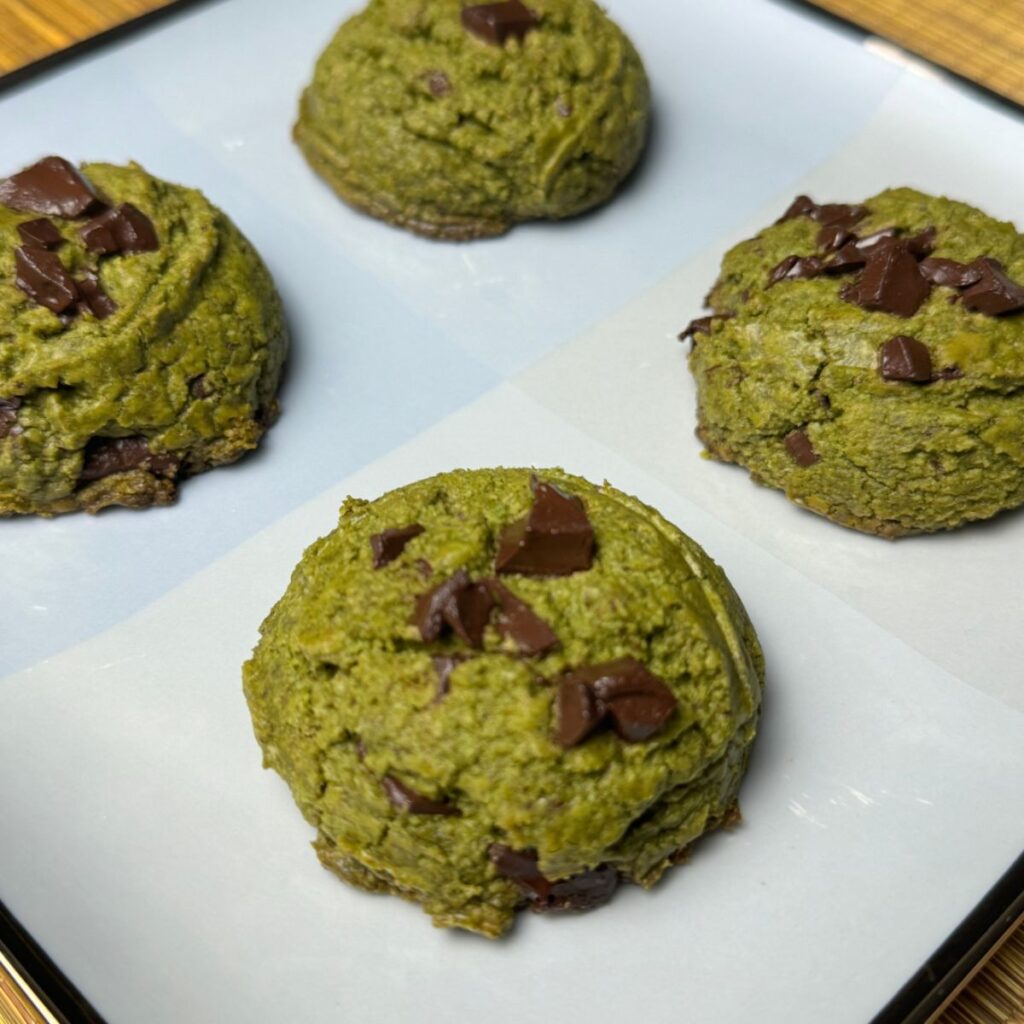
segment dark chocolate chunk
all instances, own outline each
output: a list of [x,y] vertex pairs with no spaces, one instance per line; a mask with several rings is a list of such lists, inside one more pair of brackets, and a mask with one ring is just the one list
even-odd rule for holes
[[560,679],[556,701],[555,730],[555,741],[564,748],[571,748],[582,742],[600,726],[606,714],[606,708],[598,702],[588,681],[570,675]]
[[776,223],[781,223],[788,220],[803,216],[810,216],[813,210],[817,209],[817,205],[807,195],[799,195],[793,201]]
[[373,567],[378,570],[388,565],[401,555],[409,541],[425,532],[425,528],[417,523],[404,527],[385,530],[372,536],[370,540],[373,557]]
[[381,780],[381,784],[391,804],[397,809],[411,814],[430,815],[461,816],[461,811],[454,805],[445,801],[436,801],[419,793],[393,776],[387,775]]
[[135,253],[157,250],[158,240],[152,220],[131,203],[123,203],[102,213],[80,229],[80,235],[85,246],[92,252],[100,255],[118,253]]
[[918,340],[909,336],[897,335],[886,341],[879,349],[878,369],[882,378],[891,381],[929,382],[933,379],[931,354],[927,346]]
[[820,457],[813,447],[811,440],[804,430],[798,428],[785,436],[784,441],[786,449],[797,464],[803,467],[807,467],[816,463]]
[[824,265],[823,261],[815,256],[811,256],[802,258],[795,255],[789,255],[773,268],[769,275],[768,288],[784,280],[810,279],[817,276],[822,272]]
[[906,239],[906,245],[909,252],[919,260],[927,256],[934,250],[937,236],[937,230],[933,225],[919,233]]
[[72,218],[81,216],[102,205],[85,180],[69,162],[60,157],[50,156],[8,178],[0,183],[0,204],[17,211]]
[[32,248],[53,249],[63,243],[64,239],[58,228],[48,218],[39,218],[17,224],[17,229],[20,237],[25,246]]
[[961,293],[961,303],[970,310],[992,316],[1015,312],[1024,308],[1024,287],[1007,276],[1004,267],[999,261],[989,257],[980,257],[969,265],[981,273],[979,280]]
[[450,678],[453,671],[464,659],[458,656],[435,656],[431,659],[437,678],[437,699],[442,698],[450,692]]
[[497,572],[547,576],[560,576],[591,569],[594,551],[594,533],[582,501],[577,497],[566,494],[554,486],[535,479],[531,482],[535,500],[527,516],[504,529],[499,538],[499,548],[495,562]]
[[537,26],[539,18],[519,0],[507,0],[503,2],[475,5],[463,8],[461,14],[462,25],[466,30],[491,45],[503,45],[510,36],[516,36],[521,42],[529,31]]
[[86,272],[80,279],[75,282],[80,296],[79,310],[90,313],[98,319],[104,319],[112,315],[118,309],[117,305],[106,292],[97,275],[91,272]]
[[875,249],[869,255],[861,278],[840,292],[842,298],[870,311],[879,311],[906,318],[913,316],[930,293],[931,283],[921,274],[917,261],[904,244],[894,240]]
[[922,274],[935,285],[957,288],[964,288],[976,283],[981,280],[982,270],[974,264],[966,264],[950,259],[929,257],[919,262],[919,267]]
[[85,449],[82,468],[79,478],[79,484],[89,483],[117,473],[142,468],[158,476],[174,477],[180,465],[180,458],[170,453],[151,453],[146,438],[141,436],[118,438],[96,437],[90,440]]
[[78,291],[74,281],[68,273],[57,254],[38,248],[19,247],[15,250],[16,284],[33,301],[57,314],[62,313],[72,307],[78,298]]
[[665,683],[634,658],[627,657],[571,671],[560,678],[557,698],[556,741],[564,747],[574,746],[587,737],[607,718],[620,738],[628,742],[643,742],[662,729],[677,706],[677,700]]
[[843,222],[832,224],[825,224],[819,231],[817,237],[817,246],[826,252],[840,249],[846,243],[855,237],[852,231]]
[[17,433],[17,412],[21,405],[21,400],[18,396],[6,399],[0,399],[0,440]]
[[488,588],[483,583],[475,583],[467,586],[454,593],[446,603],[443,611],[444,619],[458,637],[477,650],[483,648],[483,638],[485,629],[490,619],[495,603]]
[[709,315],[694,319],[687,326],[678,336],[678,341],[684,341],[689,337],[695,344],[697,334],[710,334],[712,329],[712,324],[717,320],[724,320],[733,318],[735,314],[729,313]]
[[213,392],[206,378],[206,374],[199,374],[189,380],[188,385],[190,395],[196,399],[204,399],[210,396]]
[[532,909],[538,912],[567,911],[583,911],[593,909],[607,902],[613,894],[619,882],[618,872],[610,865],[604,864],[567,879],[556,881],[547,880],[539,870],[537,853],[533,850],[517,851],[503,844],[495,843],[488,848],[488,855],[498,874],[514,882],[528,900]]
[[423,640],[428,643],[439,639],[446,625],[446,607],[455,594],[471,585],[469,577],[464,569],[460,569],[454,575],[437,586],[417,597],[412,622],[418,629]]
[[882,247],[890,243],[897,235],[896,228],[885,228],[862,238],[853,237],[842,246],[824,265],[824,272],[830,274],[841,273],[859,268],[865,265],[869,256]]
[[819,205],[815,204],[814,209],[807,214],[812,219],[825,226],[832,225],[840,225],[850,228],[868,215],[868,209],[862,205],[839,204],[829,204]]
[[558,639],[551,627],[532,610],[528,604],[517,597],[497,579],[492,578],[483,581],[500,608],[495,625],[501,637],[513,639],[522,655],[529,656],[536,656],[547,652],[558,644]]
[[442,98],[448,95],[451,91],[451,84],[449,78],[443,71],[437,70],[433,70],[426,73],[426,78],[427,86],[431,94],[436,98]]

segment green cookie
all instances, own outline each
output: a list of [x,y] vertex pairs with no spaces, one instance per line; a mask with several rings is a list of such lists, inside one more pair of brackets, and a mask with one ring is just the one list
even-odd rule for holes
[[[223,213],[196,191],[157,180],[137,165],[85,164],[83,180],[67,162],[51,157],[0,184],[0,515],[95,511],[113,504],[140,508],[174,501],[177,480],[235,460],[254,447],[277,412],[275,394],[288,343],[279,298],[260,257]],[[92,204],[87,211],[74,207],[76,193]]]
[[859,207],[819,206],[801,197],[780,222],[728,252],[708,301],[716,315],[697,325],[690,365],[698,387],[698,433],[713,457],[745,466],[758,482],[784,490],[790,499],[841,524],[887,537],[949,529],[1024,504],[1024,236],[968,205],[902,188],[884,191]]
[[429,237],[464,240],[501,234],[519,221],[572,216],[607,201],[638,160],[646,138],[650,102],[648,81],[640,58],[629,41],[592,0],[535,0],[530,11],[510,3],[468,8],[459,0],[372,0],[366,8],[343,25],[318,60],[311,85],[304,91],[294,135],[311,165],[346,202],[384,220]]
[[762,651],[744,609],[723,573],[694,542],[636,498],[555,470],[493,469],[443,474],[396,490],[375,501],[346,500],[337,529],[308,548],[283,596],[262,626],[260,643],[244,669],[245,691],[266,765],[281,774],[317,835],[316,848],[323,864],[357,886],[418,901],[436,923],[495,936],[507,930],[520,906],[540,911],[588,909],[605,901],[621,878],[650,887],[699,835],[737,818],[736,796],[757,726],[763,681]]

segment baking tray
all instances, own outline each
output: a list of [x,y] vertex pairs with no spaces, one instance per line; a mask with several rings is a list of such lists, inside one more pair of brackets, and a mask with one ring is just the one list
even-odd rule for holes
[[[309,172],[287,138],[298,92],[334,26],[358,3],[239,1],[194,7],[6,90],[0,101],[5,163],[15,167],[49,151],[80,159],[137,159],[157,175],[202,187],[258,245],[280,285],[296,342],[279,421],[258,456],[190,482],[175,508],[0,524],[0,821],[0,899],[98,1014],[109,1021],[266,1021],[310,1015],[445,1022],[477,1017],[612,1022],[641,1010],[648,1020],[864,1021],[906,1019],[1007,913],[1020,889],[1024,823],[1024,690],[1019,580],[1024,577],[1024,518],[1018,513],[947,536],[888,543],[841,530],[750,484],[741,472],[702,461],[692,432],[694,393],[675,333],[698,310],[724,248],[776,217],[796,192],[853,201],[893,183],[948,193],[1024,224],[1024,126],[1017,115],[920,68],[890,61],[803,11],[758,0],[724,0],[714,5],[609,2],[647,61],[657,100],[655,135],[645,164],[612,206],[566,224],[525,226],[498,241],[451,247],[416,239],[347,211]],[[237,672],[304,545],[330,528],[344,494],[368,496],[445,467],[496,464],[558,464],[639,494],[703,543],[734,579],[764,640],[770,668],[764,727],[743,793],[744,827],[705,841],[691,863],[650,894],[627,890],[599,914],[564,920],[525,919],[507,942],[434,932],[415,907],[351,891],[319,869],[283,783],[260,769]]]

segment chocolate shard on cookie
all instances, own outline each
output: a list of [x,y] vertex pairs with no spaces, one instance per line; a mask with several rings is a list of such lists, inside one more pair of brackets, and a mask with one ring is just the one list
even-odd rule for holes
[[65,158],[50,156],[0,182],[0,204],[16,211],[36,213],[67,218],[80,217],[98,208],[102,203],[82,175]]
[[879,372],[883,379],[891,381],[930,382],[933,378],[932,360],[928,347],[913,337],[898,335],[886,341],[879,350]]
[[374,568],[379,569],[388,565],[397,559],[411,540],[423,533],[425,528],[421,524],[415,523],[404,527],[388,529],[374,535],[370,539]]
[[466,30],[489,44],[501,46],[510,38],[514,37],[521,41],[525,38],[526,34],[538,25],[540,20],[537,15],[519,0],[506,0],[500,2],[467,6],[461,10],[461,21]]

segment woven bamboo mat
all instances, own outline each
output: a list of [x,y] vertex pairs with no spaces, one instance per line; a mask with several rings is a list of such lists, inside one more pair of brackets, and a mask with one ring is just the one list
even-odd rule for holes
[[[819,6],[1018,103],[1024,105],[1024,0],[827,0],[811,0]],[[167,0],[0,0],[0,74],[14,71],[136,17],[168,5]],[[1024,927],[1008,940],[936,1024],[1024,1024]],[[41,1024],[49,1019],[27,998],[0,958],[0,1024]]]

